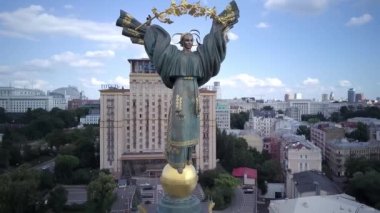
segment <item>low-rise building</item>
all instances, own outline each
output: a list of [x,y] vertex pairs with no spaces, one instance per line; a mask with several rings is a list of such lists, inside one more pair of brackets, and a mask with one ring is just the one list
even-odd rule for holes
[[319,195],[330,195],[339,194],[343,192],[337,185],[324,175],[321,171],[317,171],[313,170],[314,171],[307,171],[296,173],[290,175],[290,179],[286,186],[287,190],[287,198],[292,198],[312,196]]
[[346,161],[350,158],[356,158],[363,157],[367,159],[371,159],[380,160],[380,143],[374,140],[367,142],[360,142],[356,141],[350,142],[346,139],[338,139],[328,142],[326,145],[326,159],[329,166],[331,170],[335,176],[345,176],[346,174],[345,165]]

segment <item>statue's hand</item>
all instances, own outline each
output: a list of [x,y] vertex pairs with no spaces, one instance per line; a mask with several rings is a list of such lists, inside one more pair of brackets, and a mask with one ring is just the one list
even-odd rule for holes
[[145,19],[147,20],[145,24],[147,27],[151,25],[152,18],[151,15],[147,15],[149,16]]

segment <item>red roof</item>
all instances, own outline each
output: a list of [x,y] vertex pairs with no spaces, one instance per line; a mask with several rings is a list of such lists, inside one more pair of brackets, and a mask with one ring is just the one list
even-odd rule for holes
[[234,168],[232,174],[235,177],[244,177],[245,173],[246,174],[248,178],[252,178],[257,179],[257,170],[255,169],[250,168],[246,167],[241,167],[237,168]]

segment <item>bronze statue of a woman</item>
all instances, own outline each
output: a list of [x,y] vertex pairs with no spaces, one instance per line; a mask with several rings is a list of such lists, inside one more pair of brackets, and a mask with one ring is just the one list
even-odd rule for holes
[[161,26],[148,24],[142,25],[128,13],[121,11],[121,15],[117,22],[117,25],[123,27],[123,35],[130,37],[133,43],[144,44],[146,52],[152,62],[155,66],[165,85],[169,88],[173,89],[172,101],[169,116],[168,134],[165,151],[166,157],[170,165],[181,173],[185,166],[192,163],[191,157],[194,147],[198,144],[200,124],[199,115],[200,111],[199,106],[199,95],[198,88],[206,83],[212,77],[217,75],[221,64],[225,57],[226,53],[227,31],[238,21],[239,13],[236,3],[233,0],[226,9],[217,17],[223,17],[224,23],[214,18],[210,32],[205,37],[202,44],[198,44],[197,50],[193,52],[191,50],[193,43],[193,37],[191,33],[186,33],[182,34],[180,43],[184,50],[179,50],[176,45],[170,45],[171,37]]

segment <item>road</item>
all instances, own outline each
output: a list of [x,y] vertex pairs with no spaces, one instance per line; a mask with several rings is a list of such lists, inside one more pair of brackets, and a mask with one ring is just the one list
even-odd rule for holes
[[[239,187],[234,190],[235,195],[233,198],[229,207],[221,211],[213,210],[214,213],[256,213],[256,194],[254,193],[250,194],[246,194],[242,192],[244,191]],[[254,189],[255,191],[256,192],[256,189]]]
[[128,185],[127,187],[121,188],[117,188],[116,191],[117,195],[117,199],[113,204],[111,209],[111,213],[124,212],[128,212],[131,208],[131,204],[135,190],[136,187],[134,186]]
[[66,204],[69,205],[76,203],[77,204],[82,204],[86,202],[87,200],[87,186],[83,185],[63,185],[63,186],[67,191],[68,193],[67,200]]

